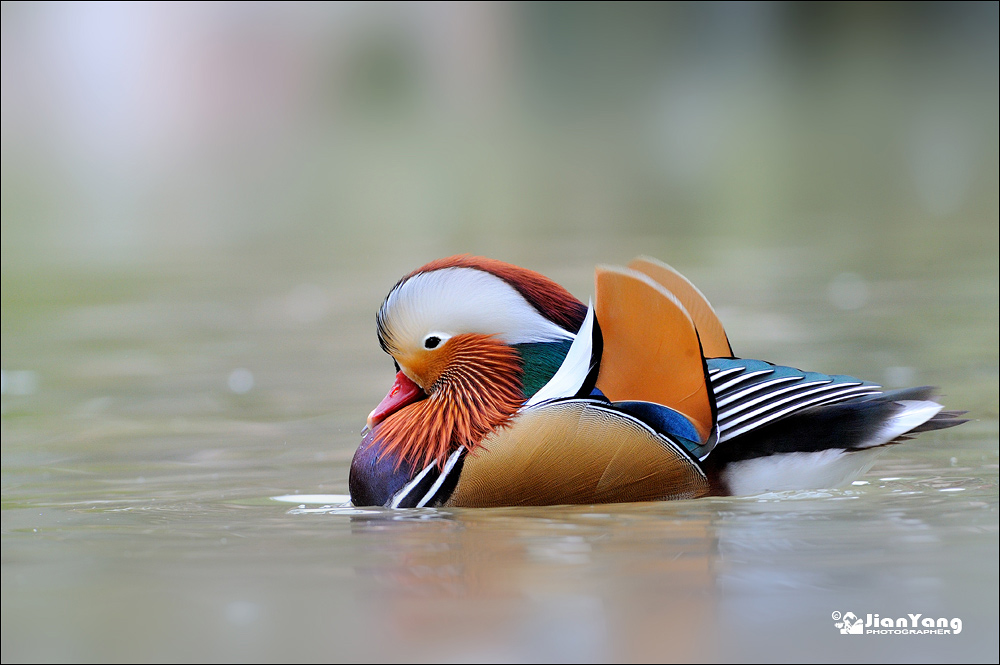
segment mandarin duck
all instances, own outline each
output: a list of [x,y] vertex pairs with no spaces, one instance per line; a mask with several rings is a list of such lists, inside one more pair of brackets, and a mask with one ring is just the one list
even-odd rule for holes
[[816,373],[734,356],[727,335],[709,302],[693,284],[666,264],[644,256],[622,267],[598,266],[594,299],[589,307],[540,273],[491,259],[457,256],[434,261],[403,277],[387,295],[376,316],[379,344],[392,357],[397,374],[391,390],[370,414],[350,469],[350,493],[354,506],[411,507],[588,504],[755,494],[770,491],[836,487],[867,471],[879,450],[921,432],[961,424],[960,412],[944,411],[929,387],[885,391],[876,384],[847,376]]

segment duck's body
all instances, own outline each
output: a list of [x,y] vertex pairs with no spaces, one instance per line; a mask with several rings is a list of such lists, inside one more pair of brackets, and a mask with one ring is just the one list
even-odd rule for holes
[[702,294],[668,265],[642,257],[625,268],[600,267],[596,279],[596,302],[589,308],[540,274],[493,260],[462,256],[433,262],[400,280],[383,303],[377,318],[380,344],[394,358],[398,373],[392,390],[370,416],[365,437],[352,462],[350,485],[353,504],[394,507],[582,504],[755,494],[766,491],[833,487],[848,482],[870,466],[878,449],[924,430],[951,426],[963,422],[932,399],[931,388],[884,392],[879,386],[846,376],[829,376],[734,357],[721,323]]

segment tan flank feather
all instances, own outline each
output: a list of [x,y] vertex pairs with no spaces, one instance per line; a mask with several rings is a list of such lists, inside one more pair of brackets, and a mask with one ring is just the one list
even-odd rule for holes
[[459,482],[447,505],[475,507],[526,505],[580,504],[695,498],[708,493],[709,485],[703,473],[684,453],[632,418],[589,403],[572,401],[547,404],[523,411],[510,425],[486,438],[482,446],[467,455]]

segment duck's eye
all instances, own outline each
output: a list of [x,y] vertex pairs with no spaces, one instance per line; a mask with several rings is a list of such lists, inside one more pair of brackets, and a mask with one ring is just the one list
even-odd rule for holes
[[441,342],[441,338],[437,336],[432,335],[427,337],[424,341],[424,347],[427,349],[433,349],[439,346]]

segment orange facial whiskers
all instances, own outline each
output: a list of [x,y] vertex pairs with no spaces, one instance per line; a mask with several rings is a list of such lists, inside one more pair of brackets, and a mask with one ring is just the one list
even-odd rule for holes
[[419,469],[434,461],[441,467],[453,451],[462,445],[472,452],[493,429],[505,426],[523,402],[521,358],[515,349],[489,336],[476,334],[462,334],[451,338],[442,352],[440,373],[430,390],[429,397],[405,407],[387,417],[380,425],[379,437],[385,445],[384,453],[395,452],[400,464],[404,460],[417,463]]

